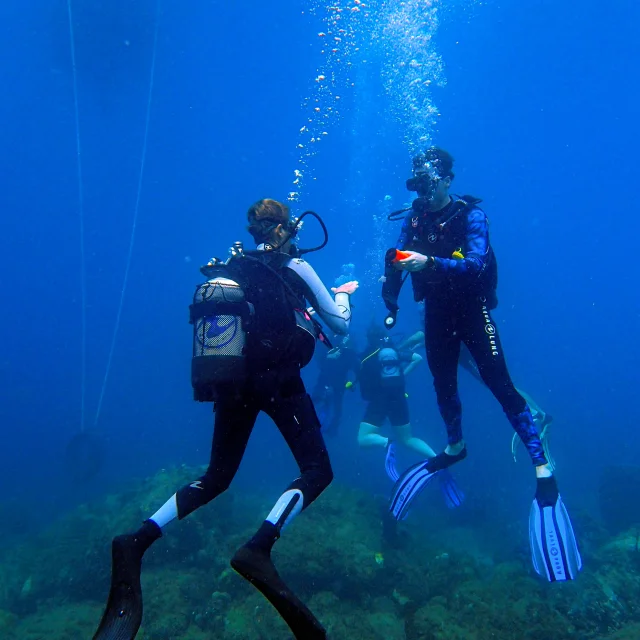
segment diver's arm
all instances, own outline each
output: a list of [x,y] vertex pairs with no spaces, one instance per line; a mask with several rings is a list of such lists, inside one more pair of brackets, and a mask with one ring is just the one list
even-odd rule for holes
[[387,310],[395,314],[399,309],[397,302],[403,283],[402,273],[391,267],[387,267],[385,270],[385,274],[382,286],[382,298]]
[[430,267],[437,273],[442,273],[455,277],[470,278],[478,276],[484,270],[490,251],[488,225],[488,220],[485,213],[478,208],[473,208],[468,215],[463,251],[464,259],[441,258],[435,257]]
[[351,317],[350,299],[349,294],[342,292],[336,293],[335,301],[310,264],[301,259],[292,259],[286,266],[296,273],[304,283],[306,289],[305,296],[321,318],[333,332],[342,335],[347,335]]
[[425,336],[423,331],[417,331],[399,344],[398,349],[409,349],[410,351],[414,351],[420,347],[424,347],[424,340]]
[[[385,261],[385,266],[382,289],[382,299],[387,309],[392,313],[396,313],[399,309],[397,302],[404,281],[401,272],[394,268],[392,263]],[[410,217],[406,217],[403,223],[401,232],[397,242],[395,248],[403,251],[409,239]]]
[[408,364],[403,371],[404,375],[406,376],[424,359],[420,355],[416,353],[412,353],[411,361]]

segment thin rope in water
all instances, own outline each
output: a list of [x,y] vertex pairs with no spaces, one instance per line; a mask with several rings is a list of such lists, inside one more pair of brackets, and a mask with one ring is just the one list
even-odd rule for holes
[[129,247],[119,305],[104,377],[97,408],[94,426],[97,426],[100,416],[118,335],[129,277],[138,218],[147,152],[149,128],[154,84],[157,53],[157,46],[159,27],[161,0],[157,0],[156,14],[152,57],[147,105],[140,170]]
[[81,292],[81,432],[85,431],[86,373],[86,341],[87,334],[86,311],[86,301],[87,295],[86,286],[85,238],[83,185],[82,168],[82,160],[80,130],[78,88],[74,30],[71,0],[67,0],[70,41],[70,49],[72,66],[73,88],[75,115],[78,197],[80,226]]

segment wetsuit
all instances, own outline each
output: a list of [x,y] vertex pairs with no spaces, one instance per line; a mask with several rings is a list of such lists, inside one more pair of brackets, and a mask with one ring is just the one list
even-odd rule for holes
[[411,362],[412,353],[398,351],[390,346],[382,346],[363,354],[360,374],[358,378],[362,397],[367,403],[362,422],[381,428],[387,418],[392,426],[396,428],[410,423],[408,404],[405,394],[405,378],[402,370]]
[[[271,560],[271,550],[286,525],[315,499],[332,481],[333,473],[314,407],[300,376],[301,358],[294,350],[285,358],[279,358],[278,364],[260,371],[254,369],[246,382],[222,389],[214,406],[215,420],[210,463],[205,473],[179,490],[135,532],[118,536],[113,540],[111,589],[106,609],[94,639],[134,638],[142,620],[142,593],[140,577],[143,553],[162,535],[161,530],[175,518],[182,519],[226,490],[237,472],[258,415],[262,410],[272,418],[293,454],[301,472],[280,497],[254,536],[236,552],[231,561],[232,567],[264,594],[291,628],[296,638],[324,640],[327,633],[313,615],[280,578]],[[337,293],[335,302],[310,265],[302,260],[280,255],[265,257],[265,263],[277,264],[280,275],[298,297],[309,302],[334,333],[347,334],[351,315],[348,293]],[[259,273],[269,273],[264,266]]]
[[357,373],[359,369],[359,360],[355,351],[348,347],[337,347],[327,354],[323,354],[318,377],[312,395],[313,401],[321,415],[327,413],[326,418],[321,418],[324,433],[333,435],[337,434],[341,419],[343,399],[349,372]]
[[[215,403],[214,433],[209,467],[203,476],[179,490],[177,494],[178,518],[183,518],[227,489],[237,471],[258,415],[262,411],[271,417],[287,443],[300,469],[300,476],[290,485],[289,490],[300,489],[305,509],[328,486],[333,477],[330,463],[314,407],[300,375],[300,367],[292,353],[292,361],[287,365],[272,371],[254,374],[243,387],[232,386],[227,393],[221,393],[219,401]],[[281,274],[298,295],[309,303],[333,332],[344,335],[349,331],[350,309],[347,294],[339,294],[333,299],[311,266],[302,259],[289,259],[282,268]]]
[[[422,198],[417,198],[404,221],[396,249],[415,251],[432,258],[423,270],[411,273],[415,301],[425,301],[425,342],[428,364],[433,376],[438,405],[447,429],[449,444],[457,444],[462,440],[461,407],[457,385],[457,373],[461,343],[467,346],[475,361],[483,381],[500,403],[513,427],[524,443],[534,464],[541,465],[547,462],[527,403],[514,387],[509,374],[496,325],[490,311],[496,307],[497,263],[489,238],[487,215],[477,206],[478,200],[468,196],[460,198],[454,196],[449,204],[439,211],[428,211]],[[385,270],[386,279],[383,285],[383,298],[388,309],[395,312],[398,308],[397,300],[403,280],[402,273],[389,264]]]

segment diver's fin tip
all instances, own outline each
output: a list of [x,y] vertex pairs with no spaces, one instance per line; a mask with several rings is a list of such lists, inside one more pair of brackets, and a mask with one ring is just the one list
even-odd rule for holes
[[143,610],[142,594],[140,580],[140,575],[142,555],[132,545],[133,535],[117,536],[112,543],[112,575],[110,592],[105,610],[93,640],[134,640],[141,625]]
[[140,596],[124,585],[120,585],[119,589],[117,585],[111,588],[108,603],[97,631],[92,640],[134,640],[141,624],[142,618],[142,600]]
[[562,582],[576,579],[583,566],[581,557],[572,525],[568,512],[559,494],[554,505],[541,506],[535,498],[532,504],[529,521],[529,533],[533,567],[537,574],[551,582]]
[[238,549],[232,558],[230,564],[235,571],[257,588],[272,605],[291,629],[296,639],[303,640],[327,640],[326,631],[308,608],[297,597],[289,588],[280,577],[272,561],[269,553],[256,548],[245,545]]

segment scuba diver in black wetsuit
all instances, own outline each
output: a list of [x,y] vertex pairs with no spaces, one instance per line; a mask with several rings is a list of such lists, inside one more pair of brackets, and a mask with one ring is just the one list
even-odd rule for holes
[[[387,419],[394,432],[395,440],[425,458],[435,457],[435,451],[423,440],[412,435],[410,416],[405,385],[405,377],[418,366],[422,360],[419,355],[411,351],[404,350],[390,338],[381,333],[382,329],[372,326],[367,333],[367,347],[362,355],[357,378],[363,400],[367,403],[358,434],[358,443],[361,448],[378,447],[385,449],[388,455],[393,451],[393,439],[380,433]],[[347,388],[354,389],[353,384],[349,384]]]
[[359,368],[359,359],[357,353],[352,347],[352,340],[349,336],[345,336],[340,343],[323,355],[319,367],[319,373],[311,396],[317,411],[322,427],[323,434],[333,436],[337,435],[341,419],[344,394],[349,372],[357,373]]
[[[324,628],[280,578],[271,560],[271,550],[283,530],[301,511],[309,506],[332,481],[333,473],[314,407],[299,373],[311,358],[317,337],[323,338],[305,305],[306,301],[333,332],[346,335],[351,321],[350,296],[359,286],[353,281],[334,289],[335,302],[310,265],[298,257],[292,241],[298,231],[300,220],[291,220],[287,206],[274,200],[260,200],[248,210],[249,230],[258,245],[258,252],[245,252],[234,245],[236,256],[225,263],[216,259],[201,270],[211,279],[197,288],[190,319],[194,325],[194,357],[192,363],[192,380],[196,401],[214,401],[215,420],[210,462],[205,474],[180,489],[135,532],[115,537],[112,546],[112,581],[107,608],[94,639],[105,640],[128,640],[135,637],[143,614],[140,575],[143,553],[162,536],[161,530],[173,520],[184,518],[225,491],[236,474],[259,412],[264,412],[274,421],[299,466],[300,476],[288,486],[253,537],[235,553],[230,565],[262,592],[289,625],[297,639],[326,639]],[[244,343],[234,352],[239,335]]]
[[[500,403],[510,423],[524,444],[535,467],[537,482],[537,490],[531,513],[530,529],[534,566],[537,572],[551,580],[574,579],[582,565],[570,521],[558,492],[556,481],[547,459],[527,402],[517,391],[510,378],[496,324],[490,314],[497,305],[497,261],[489,240],[488,219],[478,205],[480,200],[471,196],[449,196],[449,188],[454,177],[452,156],[442,149],[431,147],[413,159],[413,175],[407,182],[407,189],[418,194],[410,208],[396,214],[406,214],[396,248],[387,252],[382,294],[389,313],[384,326],[393,328],[398,308],[397,300],[403,283],[402,271],[410,272],[415,301],[425,301],[425,342],[427,359],[433,378],[439,408],[447,429],[448,447],[434,458],[411,468],[400,478],[394,490],[390,510],[397,519],[402,518],[412,500],[434,475],[466,457],[467,451],[462,433],[461,408],[457,385],[457,372],[462,342],[468,347],[483,381]],[[399,219],[394,213],[389,219]]]
[[[517,392],[524,398],[531,411],[536,428],[539,432],[548,466],[552,471],[556,468],[556,464],[550,452],[549,432],[554,418],[548,413],[526,392],[516,386]],[[472,377],[485,386],[477,366],[466,345],[462,342],[459,362],[459,366],[468,372]],[[407,348],[414,349],[424,348],[425,337],[423,331],[418,331],[405,340]],[[517,461],[517,451],[520,440],[518,433],[513,433],[511,448],[513,460]],[[420,303],[422,323],[424,326],[424,302]]]

